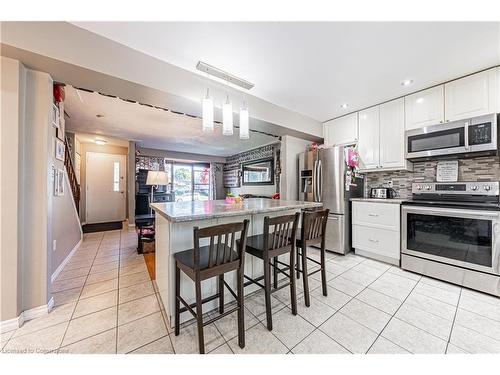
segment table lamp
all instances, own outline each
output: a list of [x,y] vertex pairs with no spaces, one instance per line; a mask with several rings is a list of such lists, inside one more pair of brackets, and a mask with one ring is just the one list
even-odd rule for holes
[[[153,171],[149,170],[147,175],[146,184],[147,185],[151,185],[151,199],[150,203],[154,203],[153,196],[153,189],[155,186],[162,185],[166,185],[170,183],[167,173],[164,171]],[[152,214],[152,209],[150,206],[150,211]]]

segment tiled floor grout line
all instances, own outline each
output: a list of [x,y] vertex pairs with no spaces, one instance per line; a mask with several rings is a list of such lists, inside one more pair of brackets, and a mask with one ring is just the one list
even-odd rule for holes
[[[74,314],[78,305],[78,302],[83,291],[86,281],[85,281],[79,294],[79,296],[75,304],[75,306],[72,312],[69,320],[68,320],[66,328],[62,337],[59,345],[57,349],[60,349],[63,343],[66,336],[67,332],[68,329]],[[102,241],[104,237],[104,233],[99,241],[98,250],[101,245]],[[87,279],[90,272],[90,268],[89,270],[89,274],[87,274]],[[95,256],[92,262],[92,263],[92,265],[95,258]]]
[[[366,352],[367,354],[374,344],[382,334],[385,329],[389,324],[406,301],[418,284],[420,282],[421,278],[415,283],[415,284],[412,288],[408,294],[387,322],[378,334],[377,337],[367,350]],[[397,344],[385,337],[384,336],[385,339],[398,346],[399,347],[401,347],[401,346]],[[405,348],[402,347],[405,350],[406,350],[411,353],[410,351]],[[410,324],[410,325],[414,326],[411,324]]]
[[121,235],[121,230],[120,233],[119,253],[118,258],[118,271],[117,290],[118,288],[117,295],[116,317],[115,338],[115,353],[118,353],[118,326],[119,317],[120,295],[120,280],[121,274],[120,270],[122,254],[122,247],[121,240],[122,236]]
[[455,327],[455,321],[459,307],[460,300],[462,292],[462,289],[460,289],[460,292],[456,307],[455,312],[452,323],[450,331],[446,345],[445,353],[447,353],[453,331],[453,330]]
[[[166,309],[165,312],[165,317],[164,315],[162,311],[162,303],[160,299],[159,292],[157,292],[155,286],[153,285],[153,290],[154,288],[155,292],[156,299],[160,308],[160,313],[161,317],[166,329],[173,352],[173,354],[176,354],[174,344],[173,344],[171,336],[172,332],[170,332],[169,322],[167,322],[166,317],[165,319],[166,313]],[[153,280],[151,280],[152,284],[153,284]]]

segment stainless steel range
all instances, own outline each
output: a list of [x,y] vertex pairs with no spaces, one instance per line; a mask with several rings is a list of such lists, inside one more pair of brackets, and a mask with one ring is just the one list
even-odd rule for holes
[[412,183],[412,200],[405,203],[402,208],[402,247],[401,266],[405,269],[495,295],[500,296],[500,182],[459,182],[457,183]]

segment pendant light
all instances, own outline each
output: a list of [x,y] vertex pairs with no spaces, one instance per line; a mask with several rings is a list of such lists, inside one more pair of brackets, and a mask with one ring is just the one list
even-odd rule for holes
[[239,138],[242,139],[249,139],[249,113],[248,106],[247,108],[245,101],[240,109],[239,120],[240,120],[239,133]]
[[202,132],[213,132],[214,128],[214,105],[212,100],[209,95],[209,90],[207,87],[206,95],[202,101]]
[[227,95],[225,104],[224,102],[223,105],[223,135],[227,135],[228,136],[233,135],[233,117],[232,104],[229,99],[229,96]]

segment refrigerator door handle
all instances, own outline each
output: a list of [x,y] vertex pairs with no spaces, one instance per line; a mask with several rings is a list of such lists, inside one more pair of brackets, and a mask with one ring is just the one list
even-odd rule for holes
[[317,202],[317,161],[314,161],[313,172],[313,201],[316,202]]
[[318,202],[322,202],[322,164],[320,159],[318,162],[318,174],[317,172],[318,178]]

